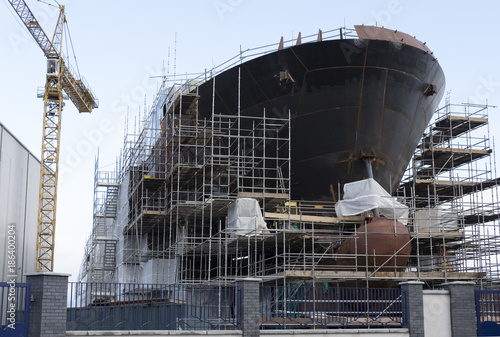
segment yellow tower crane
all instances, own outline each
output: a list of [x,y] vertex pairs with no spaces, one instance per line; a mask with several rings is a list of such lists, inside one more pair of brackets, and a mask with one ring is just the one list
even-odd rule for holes
[[60,11],[54,34],[50,41],[26,3],[22,0],[9,0],[9,2],[42,50],[47,58],[47,74],[44,95],[44,110],[39,199],[39,206],[37,236],[36,271],[41,272],[53,271],[53,262],[54,254],[56,215],[57,188],[61,118],[61,114],[63,106],[63,91],[77,108],[79,112],[89,112],[98,107],[98,102],[90,88],[83,78],[72,72],[62,57],[62,40],[65,20],[65,6],[59,5]]

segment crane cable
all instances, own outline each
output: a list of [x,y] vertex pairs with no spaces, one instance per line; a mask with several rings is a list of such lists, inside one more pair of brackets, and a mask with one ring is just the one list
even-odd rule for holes
[[[65,22],[66,29],[67,31],[67,35],[69,38],[70,43],[72,52],[74,58],[76,70],[78,75],[78,78],[81,79],[81,77],[79,69],[75,51],[74,52],[74,47],[73,45],[71,36],[68,24],[69,23]],[[69,52],[68,54],[68,64],[69,62]],[[66,43],[66,48],[68,47]]]
[[[65,43],[66,53],[66,60],[65,60],[69,66],[69,55],[68,45],[68,41],[67,41],[69,33],[68,34],[64,34]],[[68,28],[67,23],[66,25],[63,20],[63,23],[63,24],[66,30],[68,30]],[[63,59],[65,58],[64,55],[61,55],[62,60]],[[61,42],[62,44],[62,41]]]

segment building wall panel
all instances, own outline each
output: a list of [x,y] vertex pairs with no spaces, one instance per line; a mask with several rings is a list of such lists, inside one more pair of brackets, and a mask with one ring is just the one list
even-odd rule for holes
[[[0,123],[0,276],[1,281],[10,281],[15,274],[17,282],[25,281],[24,274],[35,271],[36,232],[38,207],[38,196],[40,161],[23,146],[21,142]],[[9,254],[8,248],[14,248],[8,244],[10,238],[10,243],[15,240],[15,254]],[[8,266],[15,266],[15,273],[10,270]],[[12,234],[15,230],[15,239]]]

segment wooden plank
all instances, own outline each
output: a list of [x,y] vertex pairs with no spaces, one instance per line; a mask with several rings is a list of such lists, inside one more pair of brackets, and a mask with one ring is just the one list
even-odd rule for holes
[[98,180],[97,185],[97,186],[110,187],[119,187],[120,185],[119,183],[113,182],[105,182],[103,181],[99,182]]
[[287,200],[289,197],[289,195],[285,193],[272,193],[252,192],[239,192],[239,197],[242,198],[247,198],[262,199],[266,198],[267,199],[280,199]]
[[468,122],[468,121],[476,123],[484,123],[484,124],[488,122],[488,119],[486,118],[473,117],[459,116],[449,116],[449,119],[453,121],[459,121]]
[[288,220],[296,222],[303,222],[328,223],[333,224],[337,223],[341,221],[348,222],[354,222],[358,223],[364,220],[364,217],[360,216],[331,217],[317,216],[306,215],[292,214],[265,212],[264,217],[267,219],[275,219]]
[[415,183],[418,184],[434,184],[437,186],[475,186],[479,184],[477,182],[465,181],[454,181],[442,180],[422,179],[415,179]]
[[418,236],[419,239],[424,238],[424,239],[437,238],[443,238],[448,239],[453,238],[451,239],[458,238],[463,238],[464,234],[460,232],[412,232],[409,234],[413,237]]
[[462,148],[450,148],[434,147],[430,149],[426,149],[426,151],[431,151],[445,153],[468,154],[478,154],[487,155],[491,153],[491,150],[470,149]]
[[[482,278],[486,276],[486,272],[423,272],[419,273],[415,272],[376,272],[370,279],[427,279],[431,280],[440,279],[456,279],[465,280]],[[318,279],[363,279],[367,277],[367,273],[363,271],[314,271],[314,277]],[[290,270],[285,273],[285,277],[313,278],[313,272],[310,270]]]

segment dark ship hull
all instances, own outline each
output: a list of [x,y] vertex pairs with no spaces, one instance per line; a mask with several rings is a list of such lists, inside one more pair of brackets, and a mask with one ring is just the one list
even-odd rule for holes
[[215,96],[213,92],[213,78],[199,86],[199,113],[208,118],[212,112],[224,114],[236,114],[238,107],[238,96],[241,100],[241,114],[261,116],[263,110],[278,117],[292,116],[291,191],[293,199],[320,200],[325,199],[332,200],[332,189],[338,193],[338,185],[368,177],[363,157],[370,157],[373,161],[373,176],[389,193],[396,190],[418,142],[430,120],[443,94],[445,81],[443,72],[437,61],[423,44],[394,42],[399,37],[397,33],[383,29],[372,27],[375,31],[392,32],[394,36],[386,37],[334,40],[303,44],[280,50],[249,61],[221,73],[215,77]]

